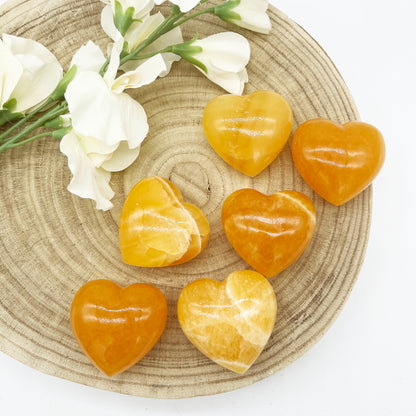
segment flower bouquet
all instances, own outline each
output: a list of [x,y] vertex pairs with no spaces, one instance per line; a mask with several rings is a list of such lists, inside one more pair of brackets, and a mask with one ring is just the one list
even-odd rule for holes
[[[59,62],[49,50],[34,40],[3,34],[0,46],[0,127],[0,153],[46,136],[60,140],[60,150],[68,159],[69,168],[73,176],[67,189],[75,195],[95,200],[97,209],[106,210],[112,208],[111,198],[115,195],[110,185],[111,172],[122,171],[132,164],[139,154],[142,141],[146,138],[149,128],[146,113],[142,105],[127,94],[126,90],[140,88],[168,75],[173,63],[182,59],[189,62],[209,79],[230,93],[241,95],[248,78],[246,67],[250,57],[250,45],[245,37],[234,32],[221,32],[199,40],[197,33],[192,39],[184,40],[181,29],[182,25],[204,14],[213,15],[235,26],[267,34],[272,27],[267,12],[268,0],[232,0],[212,6],[207,5],[205,1],[175,1],[167,17],[154,10],[154,0],[106,0],[101,15],[101,26],[109,38],[106,54],[92,41],[80,47],[74,55],[65,76]],[[38,127],[47,127],[47,131],[34,134]]]

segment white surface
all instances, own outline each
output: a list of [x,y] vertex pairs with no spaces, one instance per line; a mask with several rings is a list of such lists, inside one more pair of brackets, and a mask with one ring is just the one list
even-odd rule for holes
[[416,205],[414,168],[416,151],[415,123],[416,28],[414,21],[416,6],[414,0],[350,0],[341,2],[332,0],[272,0],[274,4],[305,28],[323,47],[338,67],[354,97],[363,120],[378,127],[386,138],[387,156],[385,166],[375,181],[372,228],[366,258],[355,288],[339,318],[322,340],[304,356],[284,371],[247,388],[217,396],[171,401],[137,398],[97,390],[41,374],[0,353],[0,415],[71,415],[75,413],[98,415],[223,415],[238,414],[331,416],[374,415],[416,416],[416,402],[413,397],[416,390],[416,340],[414,299],[416,290],[416,275],[414,264],[416,227],[414,214]]

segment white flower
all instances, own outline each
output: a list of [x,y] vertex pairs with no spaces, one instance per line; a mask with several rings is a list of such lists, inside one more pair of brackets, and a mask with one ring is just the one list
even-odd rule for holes
[[[160,12],[147,17],[141,21],[134,21],[125,34],[124,38],[127,43],[127,52],[130,53],[150,35],[165,19],[162,14]],[[183,39],[180,27],[177,27],[158,38],[145,49],[143,53],[155,53],[171,45],[182,43]],[[114,23],[113,14],[111,7],[107,6],[102,10],[101,19],[101,24],[104,30],[110,38],[116,41],[120,35]],[[164,60],[167,68],[160,76],[166,76],[169,72],[174,61],[178,61],[180,57],[170,52],[161,54]],[[127,71],[134,70],[146,60],[132,60],[125,63],[120,69]]]
[[63,137],[60,144],[60,151],[67,156],[69,168],[73,175],[70,183],[67,189],[72,193],[84,198],[92,199],[96,201],[96,209],[105,210],[111,209],[113,205],[110,200],[115,195],[109,184],[112,172],[124,170],[136,159],[140,151],[140,146],[134,149],[129,149],[127,142],[122,142],[113,146],[107,146],[97,139],[81,135],[72,129],[68,134]]
[[11,100],[16,100],[16,107],[12,110],[16,112],[24,113],[40,104],[49,97],[63,76],[63,71],[61,66],[53,54],[45,47],[39,43],[32,40],[9,35],[3,33],[3,41],[0,40],[0,110],[3,109],[4,104]]
[[250,46],[246,38],[238,34],[231,32],[222,32],[200,40],[193,40],[182,45],[177,45],[173,48],[174,52],[178,54],[189,61],[209,79],[232,94],[241,95],[248,78],[246,67],[250,58]]
[[[119,39],[114,45],[109,65],[103,78],[98,72],[105,59],[98,47],[90,42],[79,50],[75,55],[72,64],[77,65],[78,71],[74,79],[69,85],[65,94],[72,120],[72,125],[76,131],[85,136],[98,138],[107,145],[113,145],[124,140],[128,142],[130,148],[136,148],[146,136],[148,131],[147,119],[143,107],[135,100],[123,92],[125,88],[137,88],[153,82],[160,73],[166,70],[166,65],[159,54],[148,60],[134,71],[127,72],[115,79],[119,63],[119,53],[122,47],[123,39]],[[85,60],[85,56],[91,56],[91,60]]]
[[155,80],[160,73],[166,70],[166,66],[161,56],[157,55],[147,61],[135,71],[127,72],[116,79],[119,62],[119,55],[123,45],[123,39],[119,38],[114,45],[107,70],[102,78],[98,72],[106,60],[98,47],[91,42],[81,48],[74,56],[71,66],[76,64],[77,74],[68,87],[65,93],[73,129],[61,140],[61,150],[68,158],[69,167],[73,175],[68,190],[81,197],[94,199],[98,209],[108,210],[112,207],[111,200],[113,193],[109,185],[110,172],[122,170],[129,166],[138,156],[141,144],[148,132],[148,127],[146,114],[142,106],[123,91],[127,88],[138,88]]
[[[200,0],[170,0],[170,2],[180,7],[181,12],[185,13],[189,11],[195,7],[199,4]],[[165,2],[167,0],[155,0],[155,5],[159,5]]]
[[271,22],[266,12],[269,4],[268,0],[231,0],[216,7],[214,13],[223,20],[247,29],[268,35],[271,29]]

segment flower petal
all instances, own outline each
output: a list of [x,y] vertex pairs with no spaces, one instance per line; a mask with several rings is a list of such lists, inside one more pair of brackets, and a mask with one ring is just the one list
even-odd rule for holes
[[238,72],[249,63],[250,55],[250,46],[246,38],[234,32],[222,32],[194,42],[193,45],[199,46],[203,47],[203,51],[194,55],[195,59],[205,63],[210,66],[214,66],[218,69],[225,71]]
[[147,60],[134,71],[127,72],[119,77],[113,84],[111,88],[113,92],[120,93],[125,89],[130,88],[138,88],[142,86],[147,85],[154,81],[162,72],[166,71],[166,66],[165,62],[162,57],[160,53]]
[[268,0],[239,0],[234,2],[232,1],[226,2],[215,8],[214,13],[216,15],[225,21],[230,22],[236,25],[256,32],[267,34],[271,31],[271,22],[267,14],[269,2]]
[[220,86],[232,94],[241,95],[243,91],[245,82],[248,82],[247,72],[245,68],[250,58],[250,46],[247,40],[241,35],[231,32],[226,32],[213,35],[201,40],[197,40],[191,44],[202,48],[202,52],[194,53],[193,58],[203,63],[207,70],[207,73],[197,66],[197,68],[213,82]]
[[84,71],[93,71],[98,73],[102,66],[106,60],[100,48],[95,44],[91,41],[88,41],[86,45],[81,46],[78,50],[74,55],[71,62],[70,67],[76,64],[77,68],[77,73]]
[[9,48],[11,52],[19,61],[23,68],[23,72],[17,84],[12,93],[11,97],[16,99],[17,103],[14,112],[23,112],[36,106],[46,99],[53,91],[63,76],[63,71],[61,66],[54,55],[45,47],[34,40],[3,34],[3,44]]
[[114,206],[110,201],[114,195],[113,189],[108,185],[112,174],[103,169],[95,167],[85,153],[74,131],[72,131],[61,139],[60,148],[61,152],[67,156],[69,168],[73,176],[67,189],[72,193],[83,198],[93,199],[96,203],[96,209],[107,210]]
[[152,15],[140,22],[138,21],[133,22],[125,35],[125,39],[128,43],[129,52],[131,52],[151,34],[165,19],[162,14],[159,12]]
[[115,144],[111,146],[108,146],[98,139],[91,137],[87,137],[80,134],[76,132],[79,141],[85,152],[95,167],[101,167],[104,162],[111,158],[112,154],[117,148],[119,144]]
[[238,73],[226,72],[221,71],[217,72],[212,70],[207,74],[202,70],[198,67],[196,67],[199,71],[205,75],[208,79],[218,85],[231,94],[238,95],[242,95],[244,88],[245,84],[248,80],[247,70],[245,68]]
[[104,31],[112,40],[116,40],[117,38],[120,34],[116,27],[114,23],[114,20],[113,13],[111,5],[106,5],[103,9],[101,13],[101,25]]
[[140,145],[136,148],[132,149],[129,148],[127,142],[123,141],[119,145],[117,149],[112,153],[111,157],[103,163],[101,167],[106,170],[112,172],[116,172],[121,171],[125,169],[133,163],[137,158],[140,152]]
[[147,117],[143,108],[140,104],[125,93],[117,94],[111,91],[99,74],[89,71],[84,71],[79,74],[69,85],[65,95],[72,118],[72,124],[75,130],[85,136],[91,136],[103,141],[107,145],[111,146],[125,140],[131,149],[138,147],[148,133]]
[[114,43],[111,51],[109,64],[103,78],[106,83],[110,88],[114,81],[119,67],[120,61],[120,54],[123,48],[124,39],[119,35],[117,39]]
[[[197,6],[199,4],[200,0],[170,0],[172,4],[178,5],[181,11],[185,13]],[[155,0],[155,4],[158,5],[162,4],[166,0]]]
[[22,66],[17,58],[13,56],[9,48],[3,44],[0,39],[0,110],[2,109],[4,104],[8,101],[21,76],[23,72]]
[[241,0],[240,4],[232,10],[236,13],[240,15],[241,20],[236,20],[230,19],[230,21],[241,27],[254,31],[261,33],[268,34],[271,29],[271,22],[269,17],[266,12],[269,4],[268,0]]

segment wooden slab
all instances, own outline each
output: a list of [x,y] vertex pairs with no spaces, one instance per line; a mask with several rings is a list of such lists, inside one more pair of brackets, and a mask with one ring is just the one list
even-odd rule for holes
[[[292,163],[289,144],[269,168],[252,180],[226,165],[208,145],[201,127],[202,112],[208,100],[225,92],[210,82],[186,62],[175,63],[169,76],[132,93],[144,106],[149,118],[150,132],[134,165],[122,173],[113,175],[112,185],[116,192],[114,209],[106,213],[95,211],[93,203],[73,196],[66,190],[70,177],[66,159],[59,151],[59,142],[47,138],[0,155],[0,289],[0,350],[31,367],[48,374],[91,386],[127,394],[158,398],[177,398],[214,394],[246,386],[271,375],[293,362],[318,341],[338,316],[356,280],[365,252],[371,217],[371,188],[340,208],[325,202],[303,182]],[[206,277],[222,280],[231,272],[249,267],[234,252],[223,233],[220,218],[221,205],[227,195],[241,187],[252,187],[267,194],[289,189],[300,191],[311,197],[316,207],[318,219],[317,229],[311,244],[298,261],[271,281],[276,292],[278,303],[277,323],[266,349],[245,376],[237,375],[210,362],[189,343],[181,331],[177,320],[176,302],[182,288],[195,278]],[[83,355],[71,333],[69,311],[73,296],[80,286],[90,279],[109,278],[122,285],[145,281],[157,285],[168,298],[169,316],[166,330],[155,348],[138,364],[128,371],[112,379],[105,378]],[[354,103],[339,73],[321,47],[300,27],[275,8],[271,7],[272,33],[268,36],[242,31],[250,41],[253,55],[248,70],[250,80],[245,92],[269,88],[285,96],[294,108],[295,126],[309,118],[324,117],[340,122],[359,118]],[[201,255],[187,264],[163,269],[142,269],[123,264],[118,247],[118,218],[125,196],[137,181],[149,175],[158,175],[171,179],[181,190],[187,200],[200,206],[210,222],[212,233],[207,247]],[[74,52],[89,39],[96,41],[105,50],[108,40],[100,27],[100,13],[103,3],[91,0],[20,0],[8,2],[0,8],[0,24],[3,32],[36,39],[53,51],[66,69]],[[205,16],[183,28],[187,40],[197,31],[201,37],[234,28],[209,16]]]

